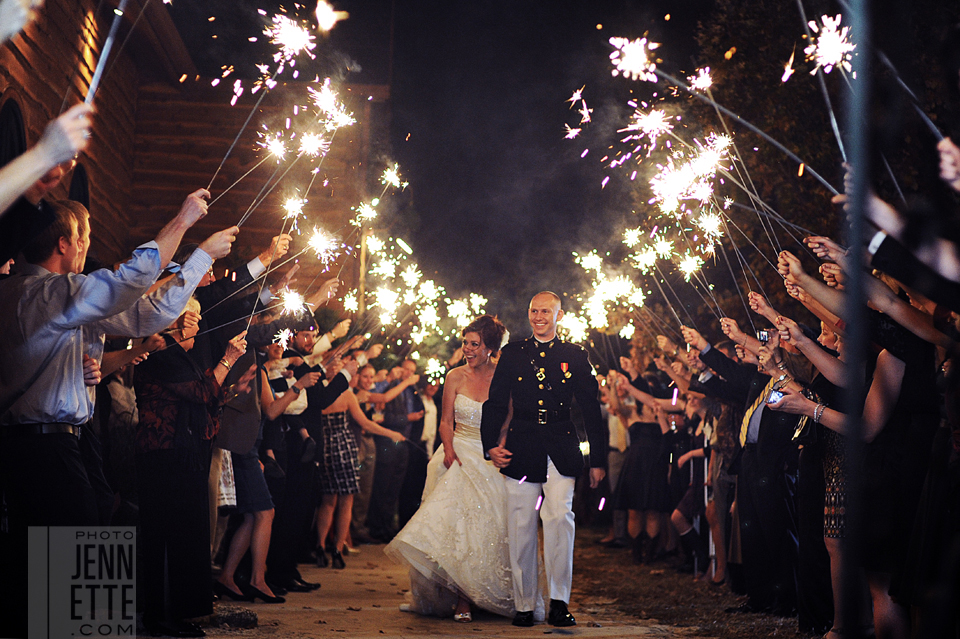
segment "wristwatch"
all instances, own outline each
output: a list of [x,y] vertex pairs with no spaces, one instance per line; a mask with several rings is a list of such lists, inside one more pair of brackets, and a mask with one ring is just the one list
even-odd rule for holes
[[294,385],[290,387],[290,390],[294,392],[294,394],[299,395],[302,391],[303,389]]

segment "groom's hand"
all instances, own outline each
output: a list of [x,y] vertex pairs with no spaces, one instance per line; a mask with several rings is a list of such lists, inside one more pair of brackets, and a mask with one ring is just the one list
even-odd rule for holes
[[589,477],[590,475],[590,488],[594,489],[598,487],[600,483],[605,476],[606,472],[604,468],[590,468]]
[[510,464],[512,453],[502,446],[498,446],[489,450],[488,453],[495,467],[501,469],[505,468]]

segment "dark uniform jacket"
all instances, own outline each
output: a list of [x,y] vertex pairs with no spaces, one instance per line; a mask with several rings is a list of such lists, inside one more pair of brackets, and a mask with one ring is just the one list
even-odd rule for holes
[[512,401],[513,413],[504,446],[512,453],[511,463],[500,472],[511,478],[539,483],[545,482],[548,456],[562,475],[576,477],[582,472],[584,461],[576,428],[570,418],[570,409],[574,396],[581,410],[590,448],[590,467],[606,467],[608,442],[598,399],[599,388],[586,352],[581,346],[562,342],[559,338],[543,344],[532,337],[526,340],[509,344],[504,347],[491,384],[488,400],[483,405],[481,433],[484,452],[496,447]]

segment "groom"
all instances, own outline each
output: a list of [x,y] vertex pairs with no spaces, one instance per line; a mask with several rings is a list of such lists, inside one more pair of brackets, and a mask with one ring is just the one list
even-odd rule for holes
[[[504,347],[490,387],[488,400],[483,405],[481,432],[484,452],[505,477],[507,500],[507,524],[516,613],[513,626],[532,626],[537,593],[538,508],[544,531],[544,558],[550,598],[549,623],[555,626],[572,626],[577,623],[567,609],[571,588],[574,536],[575,530],[572,502],[576,478],[581,474],[584,462],[576,429],[570,418],[570,408],[574,396],[581,410],[590,446],[590,484],[595,488],[603,478],[608,443],[603,434],[597,382],[585,350],[577,345],[564,343],[556,335],[557,324],[563,315],[560,298],[552,292],[540,292],[531,300],[528,315],[534,336],[524,341],[509,344]],[[512,398],[513,412],[504,444],[498,445],[502,427],[506,420]]]

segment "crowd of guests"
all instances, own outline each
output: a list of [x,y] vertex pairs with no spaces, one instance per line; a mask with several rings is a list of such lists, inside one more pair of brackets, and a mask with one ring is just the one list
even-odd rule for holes
[[[615,513],[609,534],[599,541],[613,547],[631,546],[637,563],[650,563],[677,549],[687,559],[682,570],[705,574],[713,586],[725,583],[748,598],[728,613],[762,612],[798,617],[799,630],[835,639],[846,636],[939,637],[957,636],[960,605],[960,423],[956,406],[960,331],[954,245],[934,235],[910,249],[900,241],[914,232],[909,218],[871,193],[866,204],[870,231],[859,246],[845,248],[827,237],[806,237],[804,243],[819,264],[806,266],[792,251],[780,251],[776,262],[788,294],[807,310],[802,316],[789,317],[756,292],[748,293],[755,330],[745,330],[729,317],[720,318],[713,341],[688,325],[644,348],[638,344],[602,382],[610,429],[609,469]],[[864,275],[867,306],[863,324],[868,344],[864,363],[854,369],[847,346],[848,327],[842,318],[850,305],[844,283],[862,263],[875,269]],[[942,180],[960,193],[960,152],[948,138],[940,146]],[[855,409],[860,430],[850,431],[848,390],[856,379],[866,389]],[[855,436],[862,442],[862,455],[855,462],[848,458],[848,438]],[[861,520],[851,547],[848,505],[856,508]],[[854,583],[841,581],[846,569],[853,567]]]

